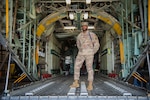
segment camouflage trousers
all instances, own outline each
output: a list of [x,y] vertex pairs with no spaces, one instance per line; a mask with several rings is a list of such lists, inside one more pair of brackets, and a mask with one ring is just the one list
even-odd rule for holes
[[81,68],[84,61],[85,61],[86,65],[86,67],[88,74],[88,81],[93,81],[93,74],[94,76],[93,67],[93,61],[94,55],[77,55],[74,68],[74,80],[79,80],[80,74],[80,68]]

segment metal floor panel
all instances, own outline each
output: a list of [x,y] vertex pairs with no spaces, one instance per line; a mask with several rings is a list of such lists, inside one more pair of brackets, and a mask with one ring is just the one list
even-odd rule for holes
[[[148,100],[148,98],[145,90],[139,89],[141,88],[134,87],[125,83],[120,82],[116,80],[113,80],[109,78],[100,75],[96,75],[94,81],[93,87],[94,87],[93,91],[88,91],[88,95],[86,96],[80,96],[81,91],[81,82],[84,82],[87,87],[88,82],[87,79],[87,75],[82,75],[80,78],[80,86],[79,88],[76,88],[75,94],[74,96],[66,95],[69,93],[70,87],[68,87],[72,84],[73,80],[73,76],[71,75],[69,76],[59,76],[45,80],[34,83],[23,88],[10,92],[10,96],[8,97],[2,97],[2,100],[43,100],[83,100],[121,100]],[[37,91],[30,95],[32,96],[25,96],[26,93],[28,93],[32,92],[35,91]],[[81,99],[81,97],[85,97],[83,98]]]
[[15,96],[11,97],[12,96],[8,97],[2,97],[1,100],[150,100],[150,97],[135,96]]
[[115,88],[110,86],[111,85],[106,84],[106,82],[112,84],[112,85],[124,90],[129,93],[130,93],[135,96],[140,95],[146,95],[145,92],[146,91],[141,90],[141,89],[130,86],[124,83],[124,84],[119,83],[118,81],[114,81],[111,79],[105,77],[99,76],[99,78],[95,78],[94,85],[94,90],[92,91],[92,95],[96,95],[107,96],[105,95],[114,96],[122,96],[123,94],[123,93]]
[[54,82],[54,84],[52,84],[40,90],[33,95],[39,96],[43,96],[52,95],[50,96],[63,95],[61,96],[66,95],[70,88],[69,89],[69,85],[72,83],[73,79],[71,75],[71,77],[69,76],[58,76],[47,80],[40,81],[33,83],[29,84],[29,85],[19,89],[15,90],[11,92],[10,93],[11,96],[24,96],[25,94],[26,93],[33,90],[34,89],[36,89],[42,86],[51,82]]

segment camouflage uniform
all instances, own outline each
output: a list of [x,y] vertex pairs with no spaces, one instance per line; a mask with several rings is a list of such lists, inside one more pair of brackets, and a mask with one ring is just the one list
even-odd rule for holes
[[85,59],[86,63],[86,67],[88,72],[88,81],[93,81],[93,73],[94,75],[92,64],[93,66],[93,62],[94,54],[98,51],[100,44],[99,46],[99,41],[96,35],[97,34],[95,34],[91,32],[87,31],[86,33],[81,32],[77,37],[77,46],[79,50],[78,54],[76,58],[74,70],[74,80],[79,80],[80,74],[80,68],[81,68],[84,61]]

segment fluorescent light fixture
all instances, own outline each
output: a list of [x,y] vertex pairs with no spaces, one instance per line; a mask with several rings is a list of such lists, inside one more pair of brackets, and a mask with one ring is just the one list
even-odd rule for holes
[[85,19],[88,19],[88,12],[85,12],[83,15],[84,20]]
[[74,13],[69,13],[69,17],[72,21],[74,18]]
[[88,26],[88,29],[95,29],[95,27],[93,26]]
[[86,4],[90,4],[91,2],[91,0],[86,0]]
[[71,4],[71,0],[66,0],[66,4],[69,4],[67,5]]
[[65,26],[64,29],[76,29],[76,27],[74,26]]

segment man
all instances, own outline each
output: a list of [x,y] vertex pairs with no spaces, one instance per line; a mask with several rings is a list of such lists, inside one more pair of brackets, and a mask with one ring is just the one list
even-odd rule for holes
[[94,54],[98,51],[100,44],[99,46],[99,41],[96,35],[96,34],[93,33],[88,30],[88,23],[86,22],[82,22],[82,31],[77,37],[77,46],[79,51],[77,56],[76,58],[74,70],[74,81],[72,85],[69,87],[79,87],[79,83],[78,83],[80,75],[80,68],[81,68],[84,61],[86,62],[86,67],[88,74],[88,79],[89,83],[87,89],[87,90],[91,91],[89,90],[93,90],[93,78],[94,80],[93,76],[94,78],[93,66],[93,62]]

